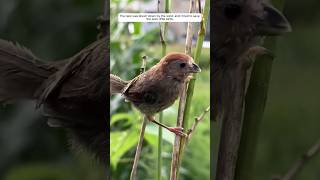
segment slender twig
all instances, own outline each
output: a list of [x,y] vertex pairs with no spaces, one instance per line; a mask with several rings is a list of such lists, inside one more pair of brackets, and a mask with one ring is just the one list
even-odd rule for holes
[[197,117],[196,117],[194,122],[190,129],[189,129],[187,133],[188,137],[187,139],[190,140],[193,134],[193,133],[198,125],[204,118],[206,114],[210,111],[210,106],[208,107]]
[[[138,164],[140,157],[142,147],[143,143],[144,135],[147,122],[148,121],[146,117],[143,116],[145,115],[141,113],[141,114],[143,121],[140,131],[139,140],[137,145],[136,150],[135,156],[132,168],[130,176],[130,180],[135,180],[136,178]],[[142,59],[142,64],[140,70],[140,74],[142,74],[146,69],[146,61],[147,57],[145,56],[143,56]]]
[[297,175],[307,164],[312,158],[316,157],[316,155],[320,153],[320,138],[316,143],[312,145],[310,149],[301,156],[291,167],[283,177],[278,178],[274,178],[274,180],[293,180]]
[[[162,158],[162,128],[159,127],[158,134],[158,150],[157,157],[158,155],[157,168],[157,180],[161,180]],[[162,28],[161,23],[159,23],[160,29],[160,40],[162,47],[162,57],[166,55],[167,51],[167,47],[165,39],[167,32],[167,22],[165,22],[164,24],[163,31]],[[169,13],[170,12],[171,0],[165,0],[165,13]],[[159,115],[159,122],[162,123],[163,121],[163,112],[160,112]],[[160,0],[158,0],[158,8],[157,6],[158,14],[160,11]]]
[[[161,180],[161,176],[162,162],[162,132],[162,128],[159,127],[158,132],[158,143],[157,160],[157,167],[156,178],[157,180]],[[160,40],[162,47],[164,40],[162,30],[161,23],[159,23],[160,32],[159,30],[160,36]],[[163,114],[161,111],[159,114],[159,122],[162,123],[163,118]],[[158,14],[160,11],[160,0],[158,0],[157,8]],[[163,50],[162,55],[163,57],[164,53],[164,50]],[[163,49],[164,49],[165,48],[161,48]]]
[[[188,22],[187,27],[187,33],[186,40],[185,53],[189,55],[191,55],[192,42],[193,34],[194,34],[193,32],[193,28],[192,23]],[[190,13],[194,12],[195,6],[195,0],[190,0],[189,13]]]
[[199,13],[202,13],[201,4],[201,0],[198,0],[198,9]]
[[140,157],[142,147],[143,143],[144,135],[147,122],[146,118],[144,116],[143,121],[140,132],[139,139],[137,146],[134,160],[132,170],[130,176],[130,180],[135,180],[136,178],[138,164]]
[[[159,24],[160,26],[160,40],[162,47],[162,54],[163,56],[166,55],[167,44],[166,43],[165,39],[167,31],[168,26],[168,22],[164,22],[163,25],[163,29],[160,22]],[[165,13],[169,13],[170,11],[171,4],[171,0],[165,0]],[[160,11],[160,0],[158,0],[158,6],[157,10],[159,14]]]
[[[173,148],[171,164],[170,176],[170,180],[177,180],[178,176],[179,169],[180,163],[180,158],[181,150],[180,152],[181,146],[181,142],[182,142],[184,138],[179,137],[181,136],[176,136]],[[180,107],[185,107],[186,91],[184,88],[180,95],[179,107],[178,114],[178,118],[176,126],[178,127],[182,127],[183,123],[183,118],[184,110],[185,109]]]

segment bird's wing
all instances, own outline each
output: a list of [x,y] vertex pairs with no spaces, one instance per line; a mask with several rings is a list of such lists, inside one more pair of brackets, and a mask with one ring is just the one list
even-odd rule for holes
[[138,81],[141,76],[141,74],[137,76],[128,83],[123,90],[121,94],[122,95],[123,95],[127,92],[128,92],[129,89],[133,86],[134,86],[134,84]]
[[[74,76],[77,72],[82,71],[82,65],[83,67],[85,62],[90,60],[89,56],[91,55],[93,50],[99,45],[99,42],[95,42],[85,49],[83,50],[79,53],[68,60],[67,60],[61,65],[57,64],[57,66],[61,66],[61,69],[53,76],[49,78],[47,82],[43,84],[43,88],[39,90],[39,94],[38,106],[45,102],[46,99],[54,92],[58,89],[61,88],[65,81],[69,79]],[[72,89],[77,89],[81,90],[81,89],[83,85],[79,84],[77,86]],[[79,82],[77,83],[82,82],[82,81],[77,81]],[[83,81],[83,83],[87,82]]]

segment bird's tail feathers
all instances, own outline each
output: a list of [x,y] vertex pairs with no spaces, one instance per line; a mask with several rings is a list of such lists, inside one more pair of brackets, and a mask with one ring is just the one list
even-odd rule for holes
[[123,80],[117,76],[112,74],[110,74],[110,94],[113,94],[122,93],[122,92],[126,86],[127,86],[128,82]]
[[56,71],[56,69],[46,64],[41,62],[27,49],[17,44],[0,39],[0,103],[9,103],[12,101],[20,99],[35,99],[34,95],[37,89],[42,83],[46,79],[52,74]]

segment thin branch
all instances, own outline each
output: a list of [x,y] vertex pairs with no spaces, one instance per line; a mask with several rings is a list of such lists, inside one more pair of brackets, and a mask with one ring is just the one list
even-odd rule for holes
[[[180,161],[180,153],[182,138],[179,136],[175,136],[175,140],[173,148],[172,158],[171,163],[170,180],[177,180],[178,173],[179,169]],[[181,92],[179,104],[178,117],[176,126],[178,127],[182,127],[183,123],[183,120],[184,108],[181,107],[185,107],[186,93],[186,89],[185,89]]]
[[143,143],[144,135],[147,122],[146,118],[144,116],[143,121],[140,132],[139,139],[137,146],[134,160],[132,170],[130,176],[130,180],[136,180],[136,176],[138,164],[140,157],[142,147]]
[[[192,23],[188,22],[187,27],[187,33],[186,40],[185,53],[189,55],[191,55],[192,42],[193,34],[194,34],[193,32],[193,28]],[[189,13],[190,13],[194,12],[195,6],[195,0],[190,0],[190,2]]]
[[312,145],[310,149],[301,156],[291,167],[285,175],[281,178],[273,178],[276,180],[293,180],[297,175],[307,164],[312,158],[316,157],[316,155],[320,153],[320,138],[316,143]]
[[201,0],[198,0],[198,9],[199,13],[202,13],[201,4]]
[[[142,117],[143,117],[143,121],[140,132],[138,144],[137,144],[135,156],[131,172],[130,176],[130,180],[136,180],[136,177],[138,164],[140,157],[142,147],[143,143],[145,130],[147,122],[148,121],[146,117],[141,113]],[[140,74],[142,74],[146,69],[146,61],[147,57],[145,56],[143,56],[142,59],[142,64],[140,68]]]
[[[162,128],[159,128],[158,133],[158,152],[157,157],[158,155],[157,168],[157,180],[161,180],[162,158]],[[167,24],[169,23],[164,23],[164,26],[162,31],[161,23],[159,23],[160,31],[160,40],[162,47],[162,57],[166,55],[167,47],[166,43],[165,38],[167,31]],[[165,12],[168,13],[169,13],[171,4],[171,0],[165,0]],[[159,122],[162,123],[163,119],[163,112],[160,112],[159,115]],[[160,0],[158,0],[157,11],[160,12]]]
[[[162,28],[161,23],[159,23],[160,29],[160,33],[159,31],[160,36],[160,40],[162,47],[162,54],[163,56],[166,55],[166,43],[165,39],[167,28],[167,24],[169,23],[165,22]],[[168,13],[169,13],[170,9],[169,10],[170,5],[168,5],[170,2],[170,0],[165,0],[165,12]],[[158,0],[157,9],[158,13],[160,13],[160,0]]]
[[188,134],[188,138],[187,138],[188,140],[191,139],[192,135],[199,123],[200,122],[204,119],[205,115],[210,111],[210,106],[208,107],[202,112],[200,116],[196,117],[194,122],[192,126],[188,131],[187,134]]

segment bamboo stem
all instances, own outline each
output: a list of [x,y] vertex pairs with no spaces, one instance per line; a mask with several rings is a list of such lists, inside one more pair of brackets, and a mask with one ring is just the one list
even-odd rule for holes
[[[269,55],[262,55],[256,59],[252,69],[251,76],[245,99],[245,109],[242,128],[242,132],[239,149],[238,156],[237,165],[235,175],[237,180],[248,180],[253,179],[252,173],[254,170],[254,166],[256,150],[257,142],[259,134],[259,129],[261,121],[262,121],[268,93],[269,85],[271,74],[272,69],[273,57]],[[269,50],[274,51],[276,44],[276,38],[272,37],[271,39],[270,37],[265,40],[264,46]],[[284,0],[277,0],[277,8],[281,8],[284,4]]]
[[[210,0],[205,0],[205,2],[203,14],[203,19],[200,24],[200,29],[198,33],[198,38],[195,51],[193,58],[196,64],[197,63],[198,64],[200,60],[199,59],[200,55],[201,55],[204,38],[205,36],[206,26],[208,19],[209,12],[210,6]],[[196,77],[196,73],[193,78],[190,81],[188,87],[186,103],[186,106],[184,114],[184,119],[185,119],[183,128],[184,127],[187,127],[189,118],[191,103],[193,95]]]
[[[175,180],[179,178],[179,169],[181,161],[179,160],[181,159],[182,147],[185,144],[181,142],[184,141],[184,137],[182,140],[181,137],[176,136],[173,148],[172,158],[171,165],[170,179]],[[180,95],[180,98],[178,112],[177,122],[176,126],[179,127],[183,127],[184,115],[186,96],[187,86],[188,86],[186,81],[184,89]],[[194,33],[193,32],[192,23],[188,22],[187,27],[187,33],[186,40],[185,53],[189,55],[191,55],[192,45],[192,38]],[[193,12],[195,8],[195,0],[190,0],[189,13]]]
[[[183,128],[188,128],[188,122],[191,104],[194,88],[196,78],[195,74],[194,77],[186,84],[185,89],[180,96],[179,111],[177,125],[178,126],[182,125]],[[186,140],[185,138],[178,137],[176,136],[174,145],[173,150],[171,166],[170,180],[177,180],[179,177],[179,169],[181,162]],[[206,26],[208,19],[209,12],[210,6],[210,0],[206,0],[205,3],[202,22],[201,20],[200,25],[200,29],[198,34],[198,38],[195,51],[194,58],[195,63],[199,63],[199,59],[202,49],[205,34]],[[187,35],[189,34],[188,38],[190,38],[186,40],[186,53],[191,50],[191,46],[192,40],[190,40],[191,36],[191,29],[188,25],[188,31]],[[193,6],[195,3],[190,2]],[[199,6],[200,10],[202,8]]]
[[[172,158],[171,165],[170,179],[174,179],[172,180],[178,179],[178,174],[181,161],[180,162],[182,149],[181,146],[184,144],[181,142],[185,140],[180,137],[176,136],[173,148]],[[187,85],[187,81],[184,88],[184,91],[180,94],[180,98],[178,112],[177,122],[176,126],[179,127],[183,127],[184,115],[186,97]],[[187,28],[186,44],[185,49],[185,53],[189,55],[191,55],[192,45],[192,40],[193,34],[192,23],[188,23]],[[193,12],[195,8],[195,0],[190,0],[189,14]]]

